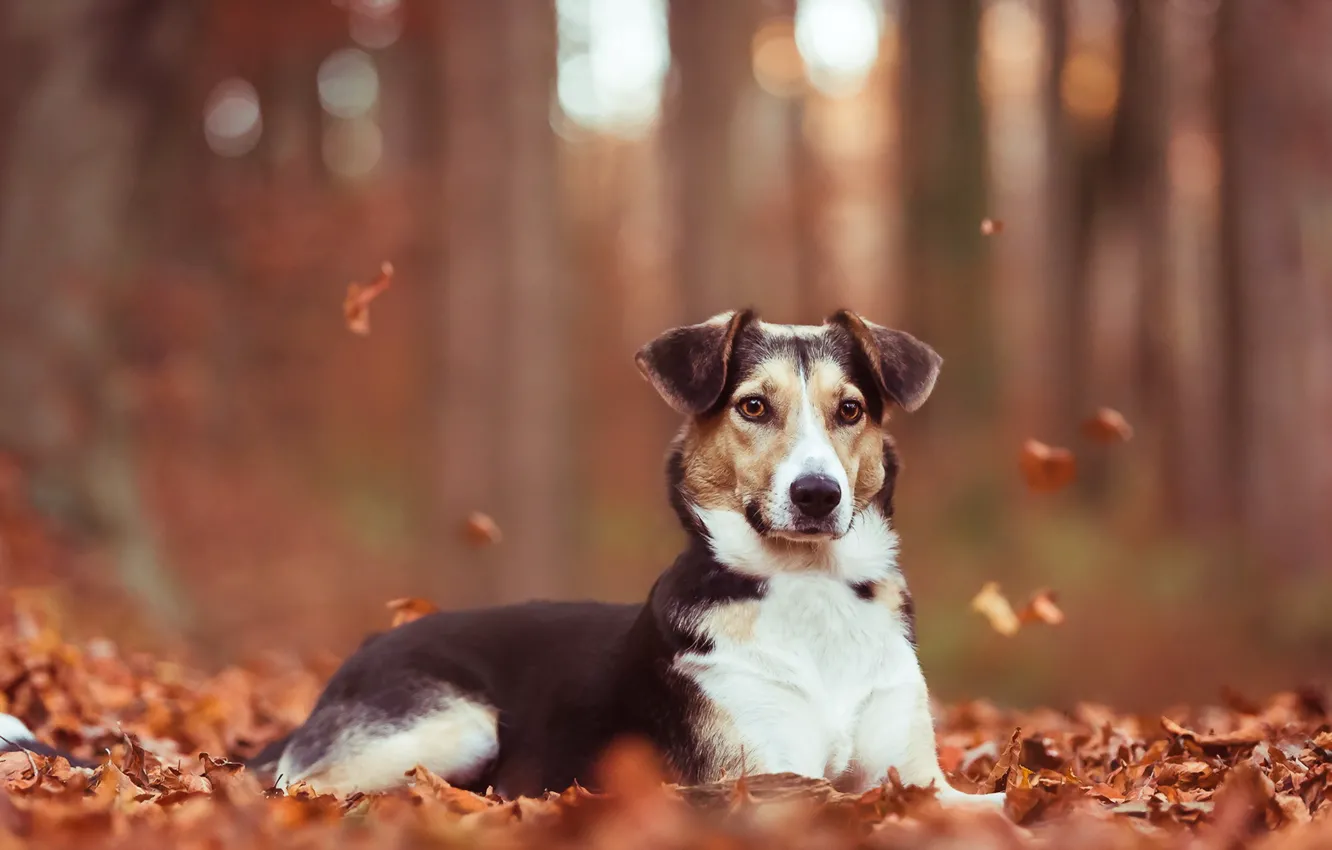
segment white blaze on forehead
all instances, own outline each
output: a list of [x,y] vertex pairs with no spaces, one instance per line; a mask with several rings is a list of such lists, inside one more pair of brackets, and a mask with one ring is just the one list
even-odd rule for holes
[[800,325],[776,324],[760,321],[758,325],[759,329],[770,336],[777,337],[812,338],[823,334],[827,327],[823,325]]
[[799,511],[791,502],[790,489],[795,480],[803,475],[824,475],[836,481],[841,491],[841,501],[833,513],[836,530],[843,534],[850,525],[852,508],[849,479],[829,436],[826,414],[818,409],[812,397],[809,375],[801,374],[799,378],[799,396],[792,414],[794,418],[794,437],[789,454],[775,468],[769,502],[773,507],[771,520],[777,529],[792,528],[799,524]]

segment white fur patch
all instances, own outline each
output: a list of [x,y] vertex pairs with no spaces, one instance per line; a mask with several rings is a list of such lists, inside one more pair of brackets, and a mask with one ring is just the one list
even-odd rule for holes
[[7,743],[21,746],[25,742],[36,742],[36,735],[18,718],[8,714],[0,714],[0,747]]
[[800,525],[800,513],[791,500],[790,489],[796,478],[806,474],[825,475],[837,482],[841,492],[841,500],[832,514],[837,534],[844,534],[852,519],[852,500],[850,483],[846,472],[833,446],[823,417],[816,408],[810,394],[808,376],[802,376],[800,401],[797,413],[796,436],[789,454],[775,468],[768,500],[770,506],[769,519],[775,528],[793,530]]
[[753,773],[789,772],[828,779],[861,791],[882,783],[893,766],[907,784],[936,786],[943,801],[1002,805],[1002,794],[989,798],[959,792],[949,786],[939,766],[925,680],[900,609],[859,598],[851,585],[866,581],[902,581],[896,565],[897,538],[886,519],[873,507],[862,512],[847,535],[832,541],[802,544],[762,537],[734,512],[696,508],[717,561],[730,568],[766,580],[764,598],[734,603],[754,609],[745,611],[744,628],[735,628],[736,618],[704,617],[697,624],[711,640],[711,651],[681,655],[674,666],[696,683],[724,719],[712,739],[720,749],[713,755],[717,765],[739,765]]
[[897,574],[898,537],[888,522],[876,508],[869,507],[856,516],[845,534],[833,540],[813,542],[794,541],[769,537],[759,534],[740,513],[724,509],[711,509],[694,506],[693,510],[707,532],[711,549],[718,562],[747,575],[762,578],[780,574],[821,573],[853,584],[878,580]]
[[385,790],[406,783],[405,775],[419,764],[455,785],[472,779],[494,759],[498,753],[497,712],[491,707],[463,698],[451,698],[439,709],[410,720],[406,727],[386,727],[377,724],[349,722],[343,732],[316,763],[306,766],[293,763],[289,748],[280,759],[277,770],[280,785],[284,787],[302,779],[320,791],[340,794]]

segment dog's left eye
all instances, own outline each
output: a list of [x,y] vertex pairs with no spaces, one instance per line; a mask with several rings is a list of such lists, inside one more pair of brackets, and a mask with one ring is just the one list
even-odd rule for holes
[[751,420],[760,420],[767,414],[767,404],[760,398],[755,396],[743,399],[736,407],[744,417]]
[[859,421],[863,414],[864,409],[860,402],[853,400],[845,400],[839,405],[838,412],[838,416],[842,423],[849,425],[854,424]]

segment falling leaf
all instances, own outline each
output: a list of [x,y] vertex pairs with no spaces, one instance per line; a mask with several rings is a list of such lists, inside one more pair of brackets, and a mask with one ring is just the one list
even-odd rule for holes
[[1034,594],[1028,603],[1018,615],[1019,620],[1024,623],[1031,623],[1038,622],[1050,625],[1059,625],[1064,622],[1065,616],[1061,609],[1056,605],[1053,590],[1043,589]]
[[971,609],[985,617],[993,628],[1002,635],[1011,636],[1017,633],[1020,627],[1019,619],[1005,596],[1001,593],[998,583],[992,581],[986,583],[971,602]]
[[988,236],[996,235],[1002,232],[1004,228],[1004,221],[991,218],[986,218],[981,221],[980,229],[981,235]]
[[419,619],[440,609],[428,600],[405,597],[392,600],[386,605],[392,613],[391,628],[395,628],[404,624]]
[[349,330],[359,335],[366,335],[370,332],[369,317],[369,304],[390,286],[394,272],[392,264],[386,261],[382,264],[379,275],[368,285],[353,283],[349,284],[343,307],[346,323]]
[[489,515],[479,512],[473,512],[467,516],[463,529],[464,534],[468,542],[477,547],[496,544],[502,541],[502,532],[498,525]]
[[1128,441],[1132,437],[1134,432],[1132,427],[1121,413],[1111,408],[1102,407],[1095,414],[1082,423],[1082,430],[1085,436],[1097,442],[1108,444]]
[[1034,439],[1029,439],[1023,445],[1019,459],[1020,469],[1029,488],[1037,492],[1053,492],[1062,489],[1072,482],[1076,475],[1076,463],[1072,452],[1067,449],[1052,447]]

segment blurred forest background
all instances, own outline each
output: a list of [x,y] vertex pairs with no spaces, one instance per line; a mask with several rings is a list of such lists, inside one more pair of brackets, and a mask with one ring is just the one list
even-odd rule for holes
[[[933,399],[896,425],[905,463],[897,501],[906,572],[917,595],[924,665],[938,694],[1022,703],[1101,699],[1132,707],[1289,685],[1327,674],[1332,635],[1332,4],[1319,0],[618,0],[6,0],[0,9],[0,570],[3,587],[57,587],[68,629],[219,664],[279,650],[340,654],[387,621],[386,600],[415,595],[447,607],[538,596],[640,599],[682,540],[665,501],[661,457],[677,422],[634,370],[632,352],[664,328],[751,303],[772,320],[814,322],[841,305],[927,339],[947,360]],[[1068,622],[1000,637],[967,604],[988,579],[1019,600],[1041,586],[1055,589]],[[1017,471],[1018,449],[1030,436],[1077,452],[1078,482],[1060,493],[1028,493]],[[349,281],[369,281],[386,259],[398,270],[364,337],[347,332],[340,307]],[[1103,404],[1124,412],[1137,434],[1113,448],[1088,443],[1078,424]],[[479,548],[460,530],[472,510],[495,518],[504,540]]]

